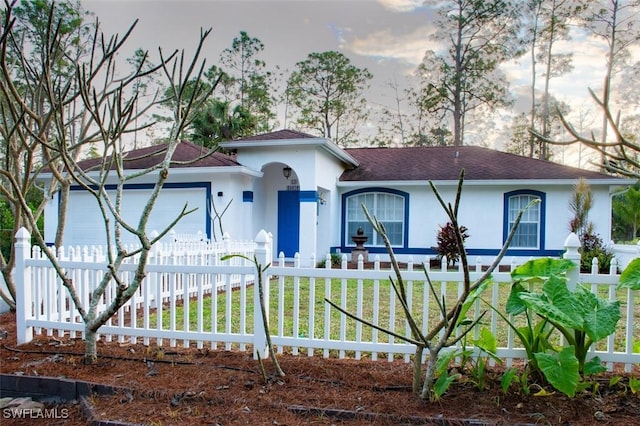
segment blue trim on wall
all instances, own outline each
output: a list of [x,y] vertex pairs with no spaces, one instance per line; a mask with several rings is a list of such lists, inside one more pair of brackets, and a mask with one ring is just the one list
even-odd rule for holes
[[254,194],[253,191],[243,191],[242,196],[242,201],[245,202],[253,202],[254,198]]
[[541,201],[539,207],[540,214],[539,233],[539,249],[521,249],[513,248],[508,250],[507,254],[514,256],[547,256],[549,255],[544,253],[556,252],[552,250],[549,251],[545,250],[546,220],[546,193],[540,191],[528,189],[523,189],[504,193],[503,204],[503,235],[502,239],[503,243],[506,241],[509,231],[509,198],[518,195],[531,195],[539,197]]
[[[397,249],[399,250],[408,248],[409,224],[409,193],[390,188],[378,187],[371,187],[369,188],[363,188],[355,190],[342,194],[341,201],[341,232],[340,243],[343,249],[346,247],[346,239],[345,235],[346,229],[346,199],[351,196],[363,193],[387,193],[397,195],[404,198],[404,231],[402,247],[393,247],[394,251]],[[385,248],[380,245],[381,252],[386,252]],[[366,248],[371,252],[372,248],[368,247]]]
[[[163,184],[163,188],[172,189],[203,188],[205,189],[206,206],[211,206],[211,182],[185,182],[183,183],[167,183]],[[147,183],[143,184],[126,184],[122,187],[126,190],[131,189],[152,189],[155,187],[155,183]],[[205,211],[205,231],[208,239],[212,239],[212,222],[209,213]],[[70,187],[70,191],[77,191],[86,190],[81,186],[75,185]],[[117,185],[113,184],[105,185],[105,190],[113,190],[117,189]],[[60,203],[60,194],[58,194],[58,203]],[[97,189],[97,186],[91,186],[92,189]]]
[[299,191],[300,193],[300,202],[317,202],[318,198],[318,194],[317,191],[313,190],[305,190],[303,191]]
[[[522,257],[529,257],[533,256],[540,257],[560,257],[564,252],[564,250],[507,250],[505,256]],[[394,254],[413,255],[436,256],[437,252],[430,248],[412,247],[406,248],[394,248]],[[467,249],[467,256],[471,257],[476,256],[497,256],[499,249]],[[385,247],[368,247],[364,245],[370,254],[387,254]],[[338,250],[342,253],[350,253],[354,247],[339,247],[335,246],[330,248],[331,253],[336,253]]]

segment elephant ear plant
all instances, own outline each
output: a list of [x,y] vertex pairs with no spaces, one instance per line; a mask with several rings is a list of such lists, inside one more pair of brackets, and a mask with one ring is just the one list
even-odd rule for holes
[[630,291],[636,291],[640,290],[640,258],[635,258],[637,259],[632,260],[622,273],[619,280],[618,289],[627,289]]
[[[512,229],[502,249],[492,264],[477,280],[471,281],[469,267],[464,246],[463,230],[458,221],[458,211],[464,177],[464,169],[460,175],[454,206],[444,201],[434,185],[430,181],[430,186],[439,202],[447,214],[452,226],[459,251],[460,261],[463,274],[462,290],[458,294],[457,299],[452,302],[440,299],[425,267],[426,282],[438,305],[440,319],[434,324],[425,325],[425,333],[419,323],[420,315],[415,315],[411,310],[405,284],[384,226],[377,218],[371,216],[363,204],[364,211],[373,228],[381,237],[388,252],[395,277],[389,277],[390,282],[400,303],[411,332],[411,338],[386,329],[350,313],[328,299],[324,299],[339,311],[356,320],[399,339],[415,345],[415,353],[413,359],[413,391],[423,399],[436,400],[445,393],[451,383],[456,380],[458,375],[449,375],[449,363],[456,354],[453,350],[442,351],[459,343],[478,323],[482,319],[483,314],[472,320],[467,319],[466,315],[473,303],[481,294],[488,284],[490,276],[500,262],[506,251],[521,219],[524,210],[519,213]],[[428,361],[422,382],[422,361],[425,348],[428,352]]]
[[[618,290],[627,290],[629,293],[627,300],[631,300],[631,292],[636,291],[640,291],[640,258],[636,258],[630,262],[620,276],[620,280],[618,286],[617,285]],[[632,342],[633,352],[640,353],[640,340]],[[636,392],[640,392],[640,379],[637,379],[633,382],[635,387]]]
[[[574,396],[585,376],[604,371],[598,356],[587,360],[588,351],[594,343],[603,339],[615,332],[616,325],[620,318],[620,302],[607,300],[600,298],[583,285],[577,283],[574,290],[569,289],[567,272],[577,267],[572,261],[563,259],[542,258],[529,261],[514,270],[511,275],[514,281],[507,304],[507,313],[514,315],[525,315],[527,322],[525,327],[517,327],[503,315],[502,316],[514,331],[527,351],[530,371],[539,371],[553,387],[569,396]],[[557,331],[563,336],[565,345],[557,347],[551,344],[549,337],[553,331]],[[540,318],[540,322],[533,324],[533,316]]]

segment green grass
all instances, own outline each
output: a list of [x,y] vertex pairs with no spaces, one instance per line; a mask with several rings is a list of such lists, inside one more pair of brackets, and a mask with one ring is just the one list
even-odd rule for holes
[[[326,297],[357,316],[387,328],[392,325],[396,332],[408,335],[404,314],[388,281],[357,280],[317,279],[312,283],[309,278],[296,279],[289,277],[270,280],[269,316],[272,335],[328,338],[334,340],[371,341],[374,335],[378,342],[390,342],[389,336],[342,314],[324,301]],[[244,291],[238,290],[206,296],[201,302],[189,300],[188,326],[191,331],[251,333],[253,329],[254,287],[249,287]],[[411,309],[419,325],[425,330],[424,319],[428,318],[429,324],[433,324],[441,318],[433,295],[429,294],[427,311],[423,303],[425,288],[422,282],[413,282],[408,291],[412,300]],[[622,316],[615,334],[614,351],[625,351],[626,292],[620,291],[615,296],[622,301],[621,312]],[[179,305],[172,311],[165,305],[162,315],[162,329],[168,329],[171,322],[171,316],[175,314],[175,329],[184,330],[185,308]],[[434,283],[438,294],[446,290],[446,305],[452,307],[459,290],[458,283]],[[495,321],[495,332],[499,347],[506,347],[510,328],[498,317]],[[640,296],[635,291],[633,339],[640,340]],[[468,315],[472,318],[483,310],[489,310],[480,325],[491,329],[491,311],[484,303],[478,302]],[[510,288],[507,282],[498,285],[498,307],[503,313]],[[607,286],[599,286],[598,291],[599,297],[608,297]],[[150,326],[154,329],[157,325],[157,313],[150,316]],[[519,326],[525,325],[524,315],[513,320]],[[606,340],[597,343],[597,350],[606,350]],[[483,296],[490,301],[493,289],[489,287]],[[327,310],[329,319],[327,329],[324,317]],[[201,317],[198,316],[199,303],[203,304]],[[364,303],[359,306],[357,302],[359,293]],[[554,335],[554,343],[560,344],[559,336]],[[216,312],[216,322],[212,322],[212,312]],[[515,338],[514,347],[520,347],[519,342]],[[296,312],[299,319],[297,326],[294,318]],[[240,308],[246,306],[244,318]],[[374,311],[375,300],[380,308]],[[312,304],[306,302],[313,299]]]

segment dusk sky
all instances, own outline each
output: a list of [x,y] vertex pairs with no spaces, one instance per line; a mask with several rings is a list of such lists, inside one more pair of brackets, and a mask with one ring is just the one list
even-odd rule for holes
[[[208,64],[218,63],[220,52],[231,45],[231,41],[243,30],[262,41],[265,46],[263,57],[269,67],[291,71],[297,62],[305,59],[309,53],[336,50],[346,55],[355,66],[368,69],[374,76],[368,98],[373,108],[380,104],[392,106],[395,101],[389,83],[395,80],[400,82],[417,67],[427,49],[439,48],[428,36],[434,32],[434,1],[398,0],[314,0],[283,1],[266,0],[240,1],[205,0],[127,0],[82,0],[83,6],[100,17],[105,33],[124,32],[136,18],[140,20],[127,46],[131,52],[137,47],[148,48],[154,55],[160,45],[166,51],[185,48],[189,52],[195,45],[201,28],[214,28],[205,49]],[[574,72],[551,80],[551,92],[559,99],[580,108],[592,108],[587,88],[601,90],[605,69],[605,43],[574,31],[572,40],[561,44],[561,48],[574,52]],[[519,61],[502,66],[511,83],[510,89],[520,100],[515,107],[518,112],[527,110],[530,79],[529,56],[525,55]],[[640,46],[636,46],[632,55],[640,59]],[[507,116],[514,111],[506,111]]]

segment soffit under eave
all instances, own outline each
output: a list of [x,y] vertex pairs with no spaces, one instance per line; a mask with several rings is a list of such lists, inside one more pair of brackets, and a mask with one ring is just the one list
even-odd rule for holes
[[340,161],[344,165],[348,167],[358,167],[359,163],[355,158],[339,147],[329,139],[325,138],[301,138],[297,139],[287,139],[265,140],[232,142],[234,141],[220,143],[220,146],[226,149],[232,149],[238,151],[245,149],[260,149],[301,147],[318,147],[325,151]]

